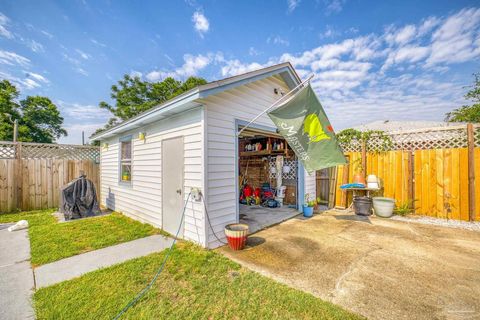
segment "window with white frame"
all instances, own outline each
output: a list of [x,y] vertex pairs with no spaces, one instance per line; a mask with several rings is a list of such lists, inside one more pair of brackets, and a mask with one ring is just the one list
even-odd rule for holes
[[125,182],[130,182],[132,177],[132,137],[125,137],[120,140],[121,147],[120,154],[120,181]]

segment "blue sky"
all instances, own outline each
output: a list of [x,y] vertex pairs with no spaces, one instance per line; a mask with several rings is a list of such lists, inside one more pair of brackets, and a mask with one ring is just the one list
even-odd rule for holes
[[303,78],[312,72],[316,75],[312,83],[336,130],[376,120],[443,120],[445,112],[464,104],[465,86],[472,83],[472,72],[480,72],[480,9],[477,1],[362,1],[358,0],[276,1],[130,1],[13,1],[3,0],[0,4],[0,76],[16,84],[24,95],[47,95],[60,107],[69,136],[59,141],[65,143],[81,143],[81,130],[89,134],[106,122],[110,115],[97,107],[100,101],[109,99],[111,86],[126,73],[139,75],[152,82],[170,75],[183,79],[193,74],[214,80],[289,60]]

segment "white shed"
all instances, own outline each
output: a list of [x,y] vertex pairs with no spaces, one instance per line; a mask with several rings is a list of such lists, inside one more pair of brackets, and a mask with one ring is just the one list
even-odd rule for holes
[[[241,212],[245,206],[239,204],[241,190],[240,175],[245,175],[245,162],[253,168],[253,163],[258,163],[258,169],[271,168],[271,160],[284,153],[291,163],[295,157],[290,154],[287,146],[273,141],[279,137],[271,120],[265,115],[258,119],[242,137],[259,145],[268,140],[270,151],[260,147],[246,161],[239,156],[247,151],[246,141],[240,140],[236,133],[240,128],[291,89],[302,82],[289,62],[198,86],[189,91],[97,135],[93,139],[101,142],[101,157],[100,200],[102,205],[138,220],[152,224],[174,234],[178,227],[184,202],[192,187],[201,189],[205,203],[189,199],[183,226],[180,234],[182,238],[193,241],[205,247],[213,248],[221,245],[213,233],[205,214],[205,206],[216,235],[225,240],[223,229],[226,224],[248,220]],[[288,210],[298,213],[302,207],[305,193],[315,194],[315,175],[308,175],[296,159],[291,174],[293,205],[271,210],[270,216],[279,217],[277,222],[291,215]],[[271,181],[271,174],[258,178]],[[249,206],[245,209],[252,214],[254,206]],[[282,152],[280,145],[286,150]]]

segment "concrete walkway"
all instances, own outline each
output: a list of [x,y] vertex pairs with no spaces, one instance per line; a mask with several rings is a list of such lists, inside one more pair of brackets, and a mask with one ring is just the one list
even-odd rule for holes
[[34,319],[34,313],[31,302],[31,296],[33,292],[34,282],[33,275],[30,263],[30,246],[28,236],[28,230],[22,230],[10,232],[6,229],[12,224],[0,224],[0,242],[1,246],[0,255],[0,319],[4,320],[15,319]]
[[169,247],[174,239],[158,235],[143,238],[120,244],[97,250],[74,256],[34,268],[35,280],[37,289],[75,278],[92,271],[153,253],[161,251]]

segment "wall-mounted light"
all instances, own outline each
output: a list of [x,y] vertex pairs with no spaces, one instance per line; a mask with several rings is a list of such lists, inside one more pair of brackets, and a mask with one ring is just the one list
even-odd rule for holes
[[139,140],[144,141],[145,141],[145,134],[146,136],[145,132],[139,132],[138,137]]
[[103,142],[102,147],[104,150],[108,150],[108,145],[109,147],[108,143],[104,143]]

